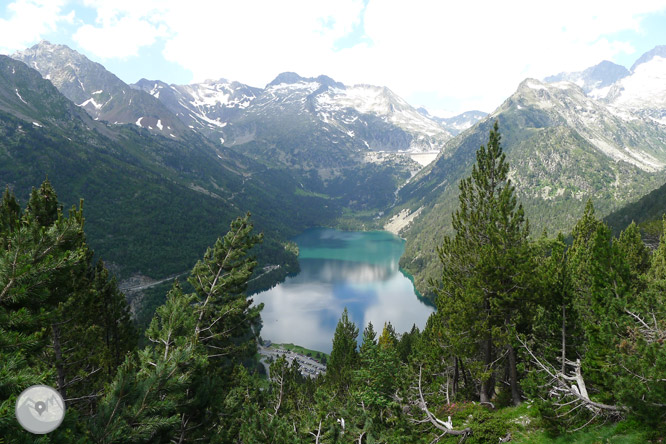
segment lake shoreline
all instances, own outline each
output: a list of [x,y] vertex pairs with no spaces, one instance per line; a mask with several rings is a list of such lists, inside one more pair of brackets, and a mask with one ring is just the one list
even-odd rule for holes
[[310,228],[294,238],[299,248],[300,272],[267,291],[253,295],[254,303],[264,303],[262,335],[278,343],[300,344],[311,350],[330,351],[336,325],[344,309],[348,308],[350,319],[362,331],[370,321],[378,328],[390,321],[398,333],[411,330],[413,325],[423,328],[434,307],[417,292],[413,284],[413,278],[399,267],[399,260],[404,251],[405,240],[385,230],[361,231],[345,231],[329,228]]

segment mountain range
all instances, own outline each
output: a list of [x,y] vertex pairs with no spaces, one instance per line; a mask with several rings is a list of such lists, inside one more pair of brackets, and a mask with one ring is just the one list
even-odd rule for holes
[[[181,271],[222,228],[205,226],[252,209],[259,227],[273,235],[262,265],[276,265],[285,260],[285,240],[307,226],[332,225],[353,228],[378,228],[385,226],[408,239],[401,265],[415,276],[416,288],[427,294],[426,280],[437,275],[436,245],[451,231],[450,216],[457,205],[457,182],[470,172],[478,147],[486,142],[489,129],[498,120],[512,179],[535,233],[566,231],[575,223],[586,201],[591,198],[603,216],[641,198],[666,182],[666,47],[658,47],[639,58],[630,70],[607,61],[580,72],[562,73],[541,80],[527,79],[491,114],[473,111],[449,118],[434,117],[426,109],[413,107],[385,86],[345,85],[326,76],[307,78],[286,71],[262,88],[222,79],[186,85],[170,85],[161,81],[142,79],[132,86],[68,47],[43,42],[0,61],[0,119],[2,168],[0,185],[8,184],[23,196],[47,174],[68,204],[81,196],[89,200],[90,242],[102,256],[115,263],[121,276],[147,275],[155,279]],[[434,162],[424,168],[412,159],[425,152],[438,153]],[[151,264],[144,250],[152,250],[166,258],[159,267]]]
[[[495,121],[499,122],[504,150],[511,167],[510,176],[529,218],[533,233],[568,231],[579,217],[587,200],[592,199],[599,214],[606,215],[639,198],[664,183],[666,159],[666,125],[662,118],[665,109],[666,83],[657,80],[666,78],[666,66],[662,46],[643,56],[626,74],[606,62],[579,73],[564,73],[547,79],[551,83],[528,78],[521,83],[515,93],[486,118],[448,142],[436,160],[401,189],[391,217],[408,220],[417,214],[412,223],[400,232],[408,241],[401,265],[414,275],[417,288],[427,293],[427,279],[437,277],[438,262],[435,247],[443,235],[451,233],[451,215],[457,206],[458,181],[470,173],[476,149],[487,141],[487,134]],[[604,96],[598,92],[604,87],[608,92]]]
[[0,57],[0,185],[10,187],[24,204],[32,187],[37,186],[48,177],[66,208],[84,198],[89,243],[121,279],[139,276],[158,278],[186,271],[219,234],[225,232],[231,219],[252,209],[256,226],[267,233],[261,260],[281,261],[285,265],[276,273],[284,275],[294,271],[295,256],[284,248],[285,239],[314,224],[321,224],[333,217],[330,203],[325,199],[296,192],[301,188],[289,174],[278,170],[271,170],[231,150],[216,146],[195,132],[187,130],[179,140],[154,134],[135,125],[109,125],[92,118],[85,109],[70,101],[36,71],[25,64],[5,56]]

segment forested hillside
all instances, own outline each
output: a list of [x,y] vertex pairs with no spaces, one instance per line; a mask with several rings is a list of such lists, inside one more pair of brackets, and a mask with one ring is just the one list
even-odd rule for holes
[[334,218],[339,211],[335,203],[321,197],[300,192],[300,185],[287,171],[268,168],[230,150],[213,146],[208,140],[191,131],[177,139],[155,135],[134,125],[108,125],[90,118],[85,111],[68,100],[36,71],[9,57],[0,56],[0,186],[9,186],[22,201],[28,198],[31,188],[48,177],[66,205],[78,204],[80,198],[85,199],[88,241],[95,251],[103,256],[120,280],[136,276],[152,281],[185,272],[232,219],[252,210],[259,230],[272,233],[262,247],[262,265],[282,265],[263,279],[263,286],[269,286],[298,268],[294,250],[287,247],[287,239],[305,228]]
[[399,191],[397,206],[391,211],[407,210],[411,213],[419,210],[419,216],[403,234],[409,241],[401,265],[414,275],[417,288],[424,293],[432,293],[426,282],[435,276],[434,261],[436,254],[434,247],[442,236],[452,233],[451,215],[457,204],[457,182],[471,171],[474,154],[495,122],[499,122],[504,136],[505,152],[511,164],[510,176],[535,232],[547,230],[552,236],[561,230],[568,231],[573,227],[587,200],[592,199],[600,214],[604,216],[636,200],[663,184],[665,178],[663,168],[666,139],[661,125],[653,120],[628,117],[606,104],[586,96],[581,88],[571,83],[551,85],[528,78],[521,83],[516,92],[487,118],[449,142],[436,161],[422,171]]
[[142,443],[146,442],[341,443],[528,442],[593,440],[600,436],[625,442],[661,442],[666,436],[666,291],[666,221],[659,247],[650,254],[634,224],[614,238],[609,227],[597,218],[590,200],[570,233],[573,244],[533,233],[509,175],[510,168],[495,124],[487,142],[477,152],[471,175],[459,183],[458,207],[453,217],[453,233],[438,240],[438,278],[434,282],[437,308],[422,331],[396,332],[390,322],[383,326],[355,326],[344,310],[336,329],[326,375],[313,379],[301,377],[297,362],[289,366],[283,357],[272,363],[268,381],[255,371],[254,359],[261,323],[261,306],[253,306],[245,292],[256,261],[249,252],[263,237],[254,233],[249,215],[232,221],[228,233],[216,241],[193,268],[185,285],[175,282],[145,333],[146,346],[138,350],[125,302],[101,263],[94,265],[83,232],[83,213],[75,207],[65,216],[48,181],[34,191],[23,210],[10,191],[5,193],[0,208],[0,434],[10,442],[33,442],[33,436],[19,428],[11,413],[17,396],[25,386],[42,383],[57,387],[69,405],[63,425],[39,442]]

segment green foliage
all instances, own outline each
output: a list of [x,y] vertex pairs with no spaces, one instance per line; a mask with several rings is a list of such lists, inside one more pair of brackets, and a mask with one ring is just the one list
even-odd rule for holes
[[233,425],[238,418],[222,416],[223,400],[236,382],[234,368],[256,352],[256,337],[261,306],[251,307],[252,301],[245,296],[245,289],[256,262],[247,253],[262,237],[253,234],[249,214],[232,222],[229,232],[215,243],[194,267],[188,280],[194,289],[193,293],[184,293],[176,280],[164,305],[158,308],[146,334],[149,344],[139,354],[138,362],[126,361],[126,372],[120,371],[92,424],[96,439],[102,442],[119,442],[126,436],[129,442],[147,440],[209,440],[218,429]]
[[650,442],[660,442],[653,438],[651,433],[645,429],[645,425],[638,422],[624,421],[618,423],[608,424],[591,427],[584,430],[566,434],[561,436],[554,436],[546,431],[541,430],[533,431],[526,433],[514,434],[512,442],[520,444],[566,444],[570,443],[591,444],[644,444]]
[[[664,437],[666,380],[666,221],[661,244],[650,258],[635,226],[629,227],[617,240],[595,215],[591,201],[573,231],[569,247],[564,237],[529,239],[527,224],[508,183],[497,132],[492,134],[487,151],[481,150],[475,174],[461,186],[461,208],[455,217],[461,235],[445,240],[440,252],[449,269],[443,271],[437,311],[431,316],[422,334],[416,327],[399,335],[388,321],[378,336],[371,323],[364,329],[362,346],[357,347],[358,330],[344,310],[336,329],[327,375],[313,379],[302,376],[297,361],[290,365],[283,356],[271,364],[269,381],[251,372],[259,331],[261,306],[254,307],[246,294],[257,261],[252,257],[262,236],[255,235],[248,215],[231,223],[229,232],[213,244],[194,267],[186,283],[174,282],[145,331],[146,347],[134,353],[135,338],[126,301],[109,272],[86,247],[81,209],[72,209],[66,218],[48,181],[33,193],[24,213],[9,190],[5,192],[0,209],[0,433],[12,442],[33,442],[12,418],[16,395],[29,384],[44,383],[60,387],[69,399],[67,416],[61,427],[38,442],[263,442],[287,443],[324,442],[431,443],[443,434],[439,426],[450,418],[454,430],[471,429],[465,443],[497,442],[510,433],[514,442],[656,442]],[[589,409],[576,398],[565,407],[553,393],[553,377],[536,364],[535,357],[553,372],[571,373],[571,361],[580,358],[590,401],[618,407],[609,414]],[[512,379],[530,401],[516,408],[503,406],[513,403]],[[476,402],[484,383],[492,406]],[[595,416],[614,421],[624,418],[618,425],[596,426]],[[439,442],[458,442],[459,436],[448,436]],[[494,362],[486,363],[487,343]],[[490,193],[492,180],[501,185]],[[571,432],[589,422],[585,431]],[[520,337],[528,348],[516,346]]]
[[625,260],[629,268],[631,275],[630,277],[633,291],[640,291],[640,276],[646,273],[650,266],[650,254],[649,250],[645,245],[642,239],[640,231],[637,225],[632,222],[620,235],[617,241],[619,253]]
[[359,360],[359,355],[357,349],[357,345],[358,329],[354,323],[349,320],[347,308],[345,308],[337,325],[333,340],[333,345],[327,367],[327,379],[330,383],[338,392],[343,393],[348,392],[352,383],[352,372],[357,368]]
[[118,291],[101,262],[95,266],[91,261],[92,255],[85,245],[82,210],[73,208],[67,218],[63,214],[54,189],[47,180],[34,191],[22,216],[15,198],[9,191],[5,192],[1,206],[0,299],[0,389],[2,393],[0,434],[16,440],[25,435],[11,419],[16,396],[28,386],[41,383],[57,387],[69,405],[68,419],[54,436],[65,436],[78,428],[74,418],[94,414],[97,399],[106,383],[111,380],[118,366],[135,346],[135,337],[124,296]]
[[385,325],[383,332],[377,342],[373,326],[370,322],[364,331],[363,342],[361,346],[359,356],[360,360],[359,367],[354,373],[354,383],[357,388],[355,395],[364,406],[372,411],[375,421],[380,421],[384,415],[384,410],[395,405],[392,396],[401,379],[402,371],[396,347],[397,341],[393,328],[390,323]]
[[[497,122],[490,134],[487,148],[482,146],[477,153],[477,161],[472,170],[472,175],[460,182],[459,207],[453,215],[454,238],[445,237],[438,253],[442,267],[441,282],[433,283],[437,297],[437,316],[442,318],[437,325],[454,355],[471,357],[470,369],[481,380],[480,397],[482,402],[488,402],[490,394],[490,382],[500,349],[508,347],[509,353],[515,355],[511,339],[521,321],[521,314],[526,312],[531,305],[532,290],[530,281],[532,266],[527,240],[529,230],[522,206],[517,204],[513,186],[508,178],[509,167],[501,147]],[[515,356],[510,362],[515,390]],[[513,402],[520,402],[517,391]]]

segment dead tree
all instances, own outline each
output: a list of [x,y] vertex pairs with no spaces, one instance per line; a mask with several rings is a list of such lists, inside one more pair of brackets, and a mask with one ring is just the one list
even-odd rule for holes
[[517,339],[530,356],[532,361],[537,367],[539,371],[545,373],[549,378],[546,384],[548,388],[548,395],[558,409],[569,407],[569,413],[582,408],[592,413],[592,418],[579,429],[586,426],[599,416],[620,416],[627,411],[627,407],[606,404],[594,401],[590,399],[583,376],[580,359],[573,361],[565,359],[559,370],[545,360],[538,358],[523,340]]
[[463,443],[467,438],[472,435],[472,429],[468,427],[464,429],[460,430],[454,428],[450,416],[447,421],[443,421],[435,416],[429,409],[423,393],[422,384],[422,367],[420,367],[417,385],[415,388],[417,393],[417,399],[411,402],[412,405],[417,407],[426,417],[417,420],[415,419],[411,420],[416,423],[428,423],[437,430],[438,435],[431,442],[431,444],[437,443],[443,438],[447,436],[456,436],[460,437],[459,443]]
[[633,318],[636,323],[636,330],[638,334],[642,336],[645,341],[649,344],[655,343],[656,342],[662,344],[666,342],[666,325],[660,325],[655,314],[654,313],[650,313],[644,318],[633,312],[625,309],[625,312]]

